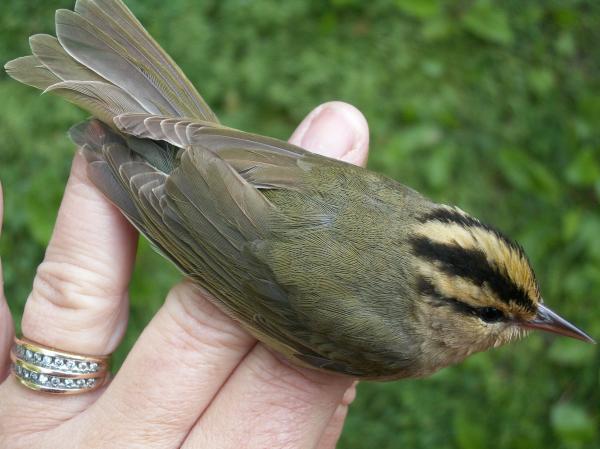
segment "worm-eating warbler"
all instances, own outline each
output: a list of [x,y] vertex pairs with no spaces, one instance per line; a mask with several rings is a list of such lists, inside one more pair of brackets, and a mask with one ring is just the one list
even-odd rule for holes
[[263,342],[298,363],[351,376],[381,380],[426,375],[477,352],[506,343],[530,329],[541,329],[589,341],[590,337],[549,310],[543,303],[536,279],[522,248],[499,232],[457,208],[434,203],[408,187],[373,172],[309,152],[280,140],[247,133],[224,127],[178,67],[120,0],[77,0],[74,11],[60,10],[56,13],[56,37],[36,34],[30,38],[32,54],[9,62],[5,67],[9,75],[21,82],[58,95],[91,112],[95,118],[71,128],[70,135],[87,157],[89,178],[151,243],[196,283],[212,294],[217,305]]

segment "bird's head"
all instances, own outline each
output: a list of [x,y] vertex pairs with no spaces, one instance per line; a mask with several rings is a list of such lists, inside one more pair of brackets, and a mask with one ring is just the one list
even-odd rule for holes
[[457,208],[440,206],[419,218],[410,239],[410,249],[414,257],[417,275],[415,285],[419,296],[418,315],[421,331],[427,333],[423,350],[429,352],[432,364],[444,366],[458,361],[472,353],[501,345],[534,329],[543,330],[593,343],[589,336],[550,310],[543,302],[534,273],[522,248],[496,230],[484,224]]

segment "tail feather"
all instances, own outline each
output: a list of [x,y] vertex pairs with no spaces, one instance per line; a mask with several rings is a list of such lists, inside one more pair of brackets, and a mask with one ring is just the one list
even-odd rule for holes
[[66,10],[58,10],[56,14],[56,29],[58,40],[70,56],[96,72],[136,98],[146,110],[152,113],[159,113],[177,116],[178,112],[169,102],[156,81],[156,73],[153,69],[145,73],[141,70],[143,62],[131,58],[140,56],[134,52],[126,55],[126,50],[107,34],[80,15],[72,11]]
[[5,64],[5,69],[8,75],[14,79],[22,83],[39,89],[44,90],[53,85],[62,81],[61,78],[56,75],[43,64],[36,56],[30,55],[17,58]]
[[13,60],[6,64],[5,69],[10,76],[23,83],[61,96],[92,113],[113,128],[113,118],[124,113],[151,113],[175,118],[186,117],[216,124],[218,119],[179,68],[154,40],[120,0],[76,0],[75,11],[59,10],[56,14],[56,28],[57,38],[49,35],[34,35],[29,39],[33,55]]
[[126,112],[133,111],[141,112],[145,109],[133,98],[124,91],[116,86],[107,82],[95,81],[64,81],[50,86],[43,92],[53,92],[86,110],[99,119],[108,124],[112,123],[114,117]]
[[219,123],[217,118],[181,70],[172,59],[155,41],[131,12],[121,1],[109,0],[77,0],[74,10],[100,29],[110,31],[109,34],[130,54],[139,56],[136,62],[140,64],[139,68],[147,73],[155,73],[157,77],[157,82],[165,86],[165,93],[169,94],[169,101],[175,102],[181,116],[193,117],[212,122]]
[[61,45],[56,37],[45,34],[37,34],[30,37],[29,42],[33,54],[50,71],[63,81],[96,81],[107,82],[106,80],[93,71],[71,58]]

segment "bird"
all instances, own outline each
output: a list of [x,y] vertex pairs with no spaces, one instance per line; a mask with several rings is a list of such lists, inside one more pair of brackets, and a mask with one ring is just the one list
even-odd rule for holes
[[154,248],[211,297],[211,301],[265,345],[298,365],[361,379],[383,381],[427,376],[472,354],[508,343],[534,330],[543,330],[593,343],[592,338],[551,310],[544,302],[533,269],[522,247],[493,227],[454,206],[436,203],[413,189],[373,171],[313,153],[284,141],[224,126],[185,75],[121,0],[77,0],[73,10],[59,9],[55,14],[56,37],[41,33],[30,37],[31,54],[6,63],[5,70],[15,80],[61,97],[91,113],[91,118],[70,128],[69,134],[87,160],[87,174],[94,185],[115,205]]

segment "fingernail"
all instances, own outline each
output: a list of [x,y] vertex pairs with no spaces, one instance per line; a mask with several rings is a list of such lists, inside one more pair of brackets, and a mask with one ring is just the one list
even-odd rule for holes
[[341,158],[364,143],[365,138],[360,135],[365,127],[360,121],[364,121],[361,114],[351,105],[340,102],[330,102],[322,105],[313,111],[295,133],[292,140],[310,151],[334,158]]
[[356,387],[358,383],[358,382],[355,381],[346,391],[343,396],[341,404],[347,406],[349,406],[354,400],[356,396]]

